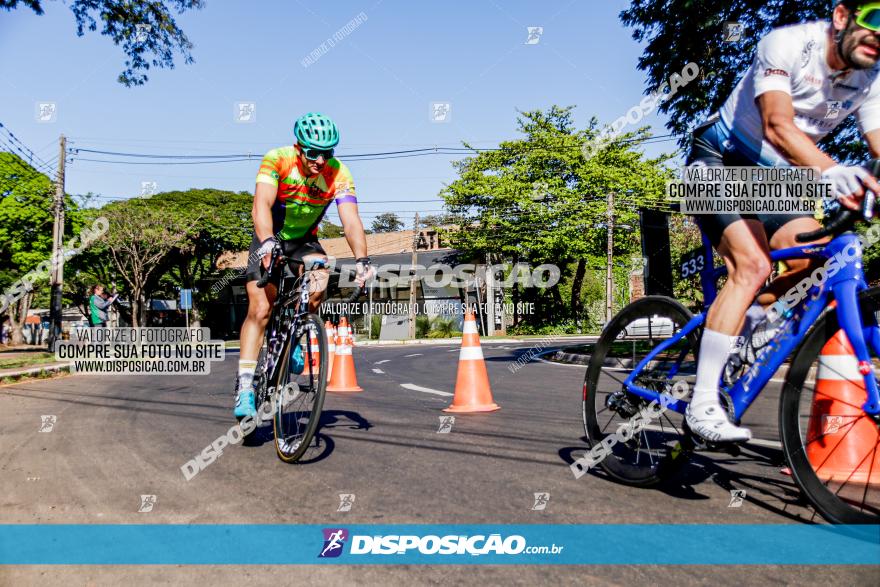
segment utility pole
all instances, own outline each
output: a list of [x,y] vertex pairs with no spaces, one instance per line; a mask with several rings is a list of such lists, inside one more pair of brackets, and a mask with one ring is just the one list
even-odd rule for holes
[[614,207],[613,191],[607,195],[607,220],[606,224],[607,230],[607,258],[606,281],[606,325],[610,322],[613,316],[613,249]]
[[66,138],[63,134],[60,136],[58,170],[53,208],[54,213],[52,267],[50,303],[50,329],[48,341],[49,350],[53,350],[55,341],[60,339],[62,330],[62,295],[64,258],[63,254],[64,214],[65,170],[66,148]]
[[495,307],[494,303],[495,299],[495,276],[491,270],[491,256],[488,252],[486,255],[486,301],[487,327],[486,332],[487,336],[495,336]]
[[410,277],[409,314],[409,339],[416,339],[416,294],[417,282],[416,277],[417,253],[419,218],[418,212],[414,217],[413,229],[412,250]]

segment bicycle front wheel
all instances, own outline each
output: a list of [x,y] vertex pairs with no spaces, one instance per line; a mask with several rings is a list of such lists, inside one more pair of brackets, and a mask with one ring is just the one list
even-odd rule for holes
[[[601,461],[601,466],[611,478],[623,483],[636,486],[649,486],[660,482],[685,461],[693,447],[681,415],[671,410],[652,410],[650,402],[628,391],[623,384],[632,371],[653,349],[682,330],[692,317],[691,313],[673,298],[650,296],[631,303],[608,323],[594,349],[585,378],[583,393],[583,417],[586,436],[592,450],[612,435],[610,451]],[[699,333],[695,330],[658,355],[644,367],[634,381],[638,386],[662,393],[671,393],[675,384],[680,380],[690,385],[695,377]],[[644,414],[653,414],[650,421],[635,425],[636,419],[644,422]]]
[[280,459],[289,463],[298,461],[308,450],[318,428],[326,392],[328,364],[328,344],[324,327],[317,315],[307,314],[295,328],[284,345],[273,385],[275,406],[273,423],[276,451]]
[[[865,385],[859,373],[855,357],[846,350],[848,342],[840,329],[836,310],[825,313],[811,330],[792,359],[780,400],[780,430],[785,454],[796,482],[819,513],[830,522],[845,524],[880,524],[880,430],[878,421],[863,411],[862,406],[866,399]],[[876,327],[880,309],[880,288],[873,288],[862,293],[859,298],[861,321],[864,328]],[[871,360],[875,379],[880,375],[880,360],[877,355],[878,349],[873,349]]]

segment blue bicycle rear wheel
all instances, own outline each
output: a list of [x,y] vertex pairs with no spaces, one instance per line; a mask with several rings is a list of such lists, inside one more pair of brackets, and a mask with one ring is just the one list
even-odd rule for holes
[[[623,384],[632,371],[651,350],[683,329],[692,317],[691,313],[673,298],[650,296],[636,301],[625,308],[607,324],[595,346],[585,378],[583,390],[583,421],[592,461],[605,452],[599,463],[604,471],[614,480],[634,486],[651,486],[665,479],[687,460],[693,446],[680,414],[667,409],[644,424],[634,427],[634,422],[649,413],[650,402],[626,390]],[[695,377],[699,332],[695,330],[651,361],[635,380],[640,387],[663,393],[670,393],[677,381],[684,381],[690,387]],[[669,377],[670,369],[675,370],[675,376]],[[607,450],[600,449],[603,444],[610,445]]]

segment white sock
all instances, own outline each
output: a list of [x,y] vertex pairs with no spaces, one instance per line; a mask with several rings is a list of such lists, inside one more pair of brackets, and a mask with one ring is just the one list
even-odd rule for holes
[[720,378],[722,372],[736,341],[736,337],[726,335],[716,331],[705,329],[701,340],[696,380],[691,405],[696,406],[712,402],[713,406],[720,403],[718,393]]
[[239,360],[238,374],[239,382],[239,391],[253,387],[253,381],[257,364],[257,361],[249,360]]

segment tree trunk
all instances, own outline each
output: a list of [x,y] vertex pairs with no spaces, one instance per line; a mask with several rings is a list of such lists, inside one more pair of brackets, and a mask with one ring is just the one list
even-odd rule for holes
[[131,324],[133,328],[143,327],[145,324],[145,297],[143,291],[140,289],[136,289],[132,291],[131,302]]
[[[520,299],[519,287],[515,279],[511,289],[511,300],[514,308],[513,317],[513,325],[514,327],[518,325],[520,321],[518,306]],[[517,257],[513,257],[513,267],[517,266],[516,265]]]
[[[550,293],[556,307],[560,313],[564,312],[565,304],[558,284],[557,284],[550,288]],[[547,316],[546,312],[543,316]]]
[[139,308],[138,317],[140,326],[145,327],[147,326],[147,313],[149,308],[149,304],[147,299],[143,292],[141,292],[138,297],[139,303]]
[[581,323],[581,316],[583,312],[583,307],[581,297],[581,292],[586,271],[586,260],[582,259],[578,261],[572,284],[570,304],[570,310],[572,317],[579,327]]
[[29,291],[22,296],[19,300],[9,306],[9,314],[11,325],[11,336],[10,340],[12,345],[21,345],[25,343],[24,338],[23,331],[33,297],[33,291]]

